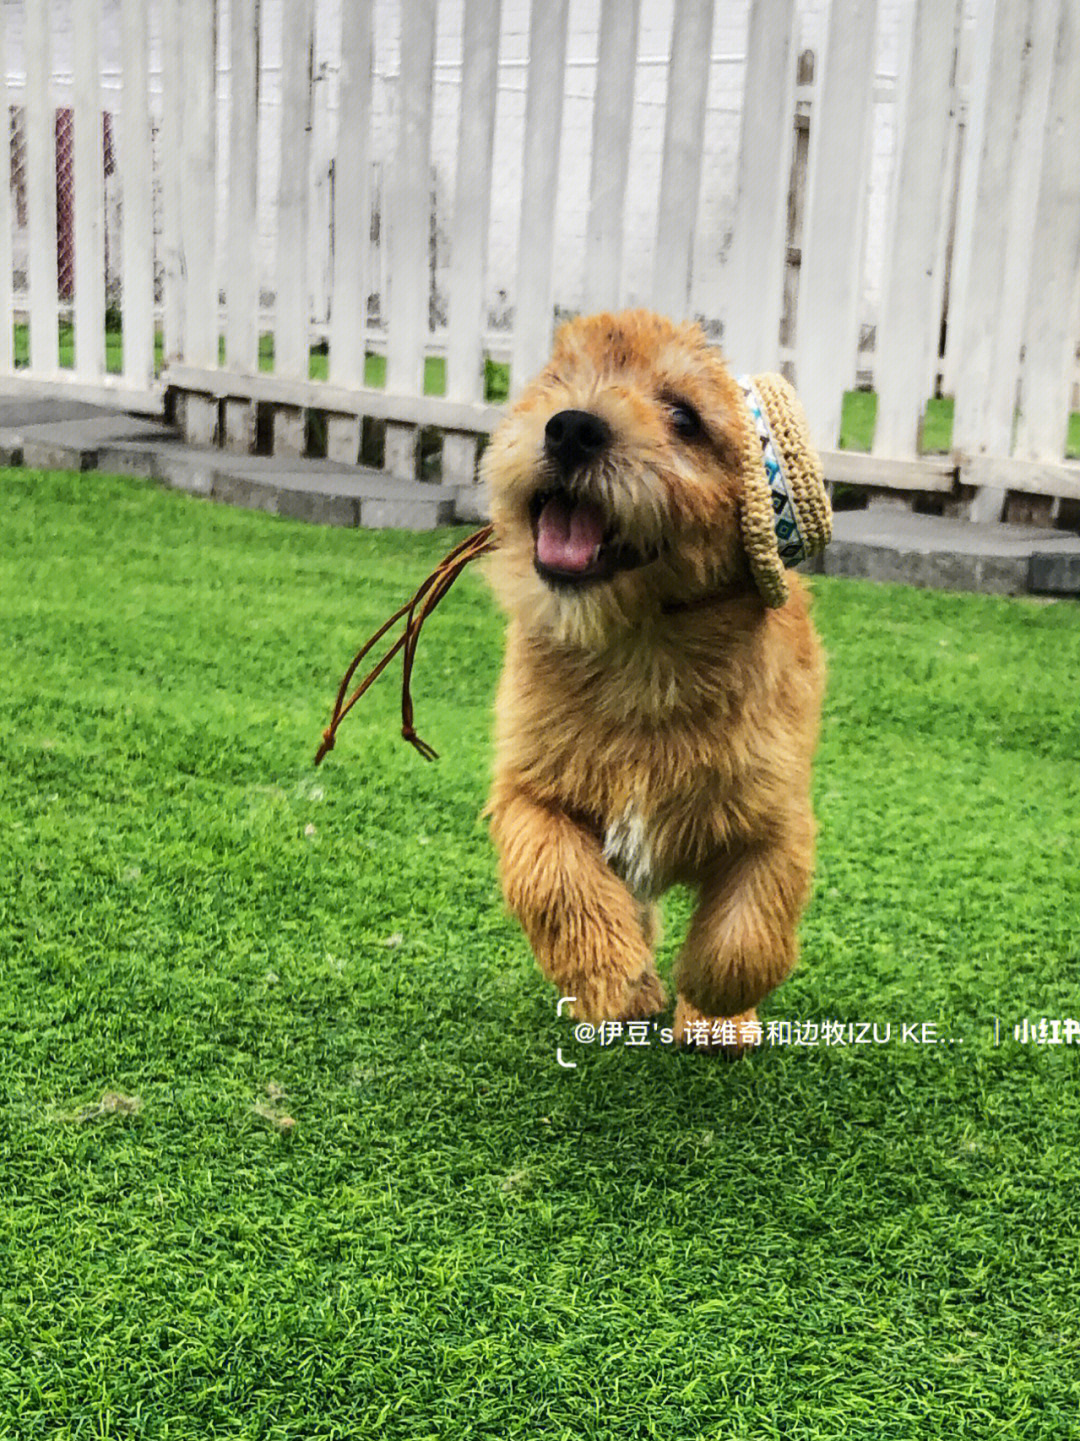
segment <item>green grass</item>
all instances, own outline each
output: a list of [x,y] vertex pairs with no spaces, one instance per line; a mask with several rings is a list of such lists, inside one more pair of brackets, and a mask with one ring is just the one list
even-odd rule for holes
[[[75,328],[71,322],[60,320],[58,330],[58,354],[60,369],[71,369],[75,364]],[[119,374],[123,369],[122,336],[120,329],[106,329],[105,344],[105,357],[106,373]],[[31,351],[29,325],[17,323],[14,328],[14,363],[17,368],[24,368],[30,365]],[[162,363],[162,335],[158,331],[155,336],[155,367],[160,370]]]
[[[346,660],[457,537],[322,530],[98,476],[2,472],[0,714],[0,1436],[35,1438],[409,1438],[751,1438],[1074,1437],[1080,1394],[1080,1212],[1076,1204],[1077,1050],[1013,1044],[1008,1031],[1019,1018],[1078,1014],[1076,685],[1080,648],[1076,608],[816,579],[816,616],[830,655],[831,682],[815,783],[821,854],[799,970],[763,1008],[763,1019],[932,1022],[962,1044],[771,1048],[734,1065],[652,1046],[578,1046],[502,903],[482,820],[502,626],[478,575],[466,573],[425,634],[415,677],[418,728],[443,754],[429,766],[397,737],[395,680],[386,676],[342,727],[337,748],[318,772],[310,761]],[[667,898],[666,972],[689,913],[686,895]]]
[[[877,394],[871,391],[848,391],[845,395],[843,404],[839,448],[868,452],[872,447],[877,408]],[[951,447],[954,416],[954,400],[950,397],[932,397],[927,402],[924,414],[920,449],[923,454],[948,453]],[[1067,458],[1080,458],[1080,412],[1070,412],[1065,452]]]
[[[877,394],[871,391],[850,391],[845,394],[842,412],[839,448],[869,452],[873,443],[877,406]],[[954,402],[951,397],[937,398],[931,397],[927,402],[923,420],[923,430],[920,448],[923,453],[947,453],[951,447],[954,412]],[[1078,453],[1080,453],[1080,428],[1076,436]],[[1080,413],[1071,418],[1080,423]]]

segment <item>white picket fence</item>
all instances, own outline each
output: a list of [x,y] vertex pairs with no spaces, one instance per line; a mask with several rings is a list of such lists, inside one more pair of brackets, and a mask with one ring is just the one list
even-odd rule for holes
[[[561,145],[589,155],[589,209],[580,239],[585,309],[625,303],[635,96],[645,62],[639,43],[653,0],[580,0],[596,14],[595,92],[589,129],[564,127],[571,0],[398,0],[401,41],[390,148],[375,154],[376,0],[179,0],[7,0],[0,15],[0,70],[23,170],[0,190],[0,325],[29,327],[29,363],[16,366],[15,343],[0,346],[0,386],[51,389],[153,410],[170,394],[192,440],[300,454],[311,444],[313,411],[330,457],[356,463],[365,419],[385,423],[385,465],[399,475],[416,475],[420,427],[438,428],[443,484],[471,483],[479,444],[500,414],[484,397],[484,354],[508,359],[514,387],[542,364],[549,346],[567,251],[555,228]],[[811,0],[749,0],[742,55],[741,120],[729,214],[704,206],[703,143],[724,0],[654,0],[671,11],[651,288],[628,297],[678,316],[698,312],[739,370],[787,367],[797,383],[832,480],[926,497],[981,519],[1007,513],[1007,496],[1041,497],[1044,518],[1080,516],[1080,465],[1064,458],[1080,331],[1080,7],[1075,0],[830,0],[814,55],[800,54],[799,15]],[[506,329],[492,333],[487,255],[492,211],[503,182],[493,164],[506,14],[528,9],[518,240]],[[872,349],[868,344],[864,283],[881,12],[900,17],[893,151]],[[433,200],[436,27],[447,4],[461,9],[460,92],[452,197]],[[868,374],[879,399],[872,454],[837,449],[844,393]],[[918,441],[926,399],[942,387],[956,398],[952,453],[923,455]],[[57,56],[61,33],[70,47],[71,164],[58,161]],[[105,338],[108,266],[116,270],[123,323],[123,371],[107,373]],[[262,285],[254,254],[260,213],[269,198],[275,206],[273,284]],[[334,110],[315,103],[329,22],[336,73]],[[267,26],[273,18],[281,54],[274,111],[265,105]],[[263,129],[281,124],[271,196],[257,160]],[[446,394],[424,394],[425,357],[445,357]],[[59,365],[58,320],[74,321],[74,364]],[[386,355],[386,387],[364,386],[366,354]],[[433,233],[449,241],[448,275],[434,281]],[[120,36],[116,65],[102,63],[103,20]],[[57,213],[57,174],[74,184],[69,219]],[[327,379],[309,378],[312,344],[327,348]],[[708,293],[694,267],[704,252],[719,259]],[[5,34],[19,29],[20,66],[5,64]],[[260,334],[273,334],[273,370],[259,369]],[[23,271],[13,253],[13,235],[28,237]],[[109,114],[109,164],[103,165],[102,112]],[[151,85],[151,54],[160,56],[160,85]]]

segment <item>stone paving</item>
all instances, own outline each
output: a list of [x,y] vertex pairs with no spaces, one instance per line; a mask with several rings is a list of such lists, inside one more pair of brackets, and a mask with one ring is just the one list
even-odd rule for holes
[[833,541],[818,559],[817,570],[828,575],[861,577],[879,581],[892,581],[929,588],[1003,594],[1080,595],[1080,536],[1065,531],[1007,524],[984,524],[912,513],[897,506],[835,513]]
[[[455,523],[476,523],[484,518],[483,494],[480,488],[395,479],[383,471],[322,460],[242,455],[184,444],[176,431],[163,422],[73,400],[26,398],[0,394],[0,465],[133,475],[223,502],[321,524],[426,530]],[[1005,524],[988,525],[915,514],[896,504],[836,513],[832,545],[808,567],[826,575],[851,576],[950,590],[1080,597],[1080,536],[1064,531]]]

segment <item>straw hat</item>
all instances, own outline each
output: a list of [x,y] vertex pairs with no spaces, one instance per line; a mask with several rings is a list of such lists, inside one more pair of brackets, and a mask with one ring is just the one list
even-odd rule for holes
[[753,422],[753,431],[746,436],[744,461],[745,487],[741,520],[742,535],[756,584],[768,607],[781,607],[789,596],[785,569],[822,550],[832,535],[832,517],[821,464],[811,442],[805,413],[791,385],[779,373],[737,377]]

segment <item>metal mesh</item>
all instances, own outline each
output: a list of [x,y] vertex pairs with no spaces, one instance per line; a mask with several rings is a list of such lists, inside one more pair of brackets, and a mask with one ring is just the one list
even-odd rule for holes
[[58,108],[55,113],[57,247],[58,291],[60,302],[70,302],[74,299],[75,282],[74,191],[74,116],[71,108]]
[[25,303],[28,286],[28,248],[27,233],[28,219],[26,181],[26,112],[23,106],[12,104],[9,108],[9,143],[11,172],[10,187],[13,231],[13,282],[17,305]]
[[[75,292],[75,191],[74,168],[74,115],[70,107],[58,107],[55,112],[55,143],[56,229],[58,297],[63,308],[73,303]],[[13,233],[13,282],[17,305],[25,306],[28,289],[29,234],[28,230],[26,112],[24,105],[13,104],[9,108],[10,189]],[[118,229],[121,214],[115,175],[112,116],[106,112],[103,116],[103,157],[106,180],[106,254],[107,286],[110,303],[119,303],[120,293]]]

